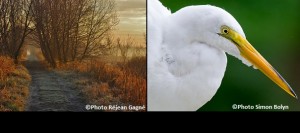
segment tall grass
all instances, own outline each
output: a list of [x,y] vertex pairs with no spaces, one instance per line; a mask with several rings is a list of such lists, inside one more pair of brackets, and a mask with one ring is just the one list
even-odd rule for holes
[[0,111],[23,111],[25,108],[26,103],[29,93],[29,86],[31,79],[31,75],[30,77],[29,73],[25,67],[21,65],[16,66],[11,58],[0,56]]
[[[83,93],[86,97],[87,101],[91,104],[100,105],[116,105],[114,104],[123,105],[130,105],[139,106],[146,105],[146,56],[141,56],[142,52],[142,46],[136,47],[132,47],[134,42],[133,38],[129,37],[122,41],[119,37],[116,41],[116,46],[110,51],[111,55],[95,58],[81,62],[76,61],[63,64],[59,65],[58,68],[64,70],[71,70],[76,72],[83,73],[89,77],[89,81],[78,81],[77,83],[83,87]],[[132,56],[128,56],[129,50],[134,50],[136,51],[129,51],[133,52]]]
[[[122,103],[140,105],[145,105],[146,103],[146,68],[145,70],[146,64],[146,59],[138,58],[133,58],[128,62],[124,64],[114,65],[109,64],[101,62],[102,61],[97,61],[92,64],[91,65],[90,72],[95,79],[103,83],[107,83],[109,87],[113,90],[112,91],[114,97],[118,97],[121,101]],[[134,64],[137,62],[136,67]]]
[[15,70],[15,66],[13,60],[11,58],[3,56],[0,56],[0,81],[2,81],[6,79],[9,73],[10,73]]
[[126,105],[146,105],[146,57],[135,57],[125,63],[121,62],[117,64],[113,64],[101,61],[102,60],[94,59],[89,61],[78,63],[80,62],[71,62],[60,66],[59,68],[63,70],[70,70],[86,74],[91,78],[89,83],[81,82],[84,86],[83,92],[90,104],[103,105],[113,104]]

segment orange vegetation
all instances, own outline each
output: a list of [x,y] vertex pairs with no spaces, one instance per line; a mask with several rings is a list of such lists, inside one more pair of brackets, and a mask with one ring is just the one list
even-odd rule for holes
[[21,65],[16,66],[11,58],[0,56],[0,111],[21,111],[25,109],[25,105],[28,97],[29,91],[28,87],[31,80],[29,73],[25,67]]
[[8,57],[0,56],[0,80],[2,81],[6,79],[9,73],[10,73],[15,70],[14,63],[12,59]]
[[114,104],[123,105],[146,105],[146,57],[136,57],[125,63],[118,63],[116,64],[106,63],[99,60],[91,60],[87,62],[83,63],[76,62],[68,63],[59,67],[60,69],[76,71],[82,73],[86,73],[94,82],[85,83],[84,81],[80,83],[85,85],[83,92],[88,100],[89,104],[102,105]]

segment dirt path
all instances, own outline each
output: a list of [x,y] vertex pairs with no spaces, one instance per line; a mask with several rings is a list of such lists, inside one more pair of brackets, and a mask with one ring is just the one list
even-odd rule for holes
[[84,106],[85,108],[85,103],[82,95],[79,90],[74,84],[73,80],[76,74],[69,72],[51,71],[47,70],[37,61],[27,61],[26,65],[32,77],[32,82],[30,88],[30,95],[27,104],[26,110],[29,111],[85,111]]

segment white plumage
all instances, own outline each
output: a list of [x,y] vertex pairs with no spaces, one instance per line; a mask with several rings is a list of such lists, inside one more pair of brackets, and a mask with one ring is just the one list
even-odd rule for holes
[[[149,0],[148,3],[148,59],[148,110],[196,110],[210,100],[215,94],[221,83],[226,67],[227,61],[225,53],[222,49],[225,48],[236,56],[240,55],[239,52],[235,46],[230,44],[226,45],[229,41],[220,37],[216,34],[219,30],[218,25],[230,24],[237,28],[236,30],[243,34],[244,34],[239,25],[230,14],[219,8],[207,5],[199,6],[192,6],[184,8],[172,15],[158,0]],[[213,44],[217,45],[222,42],[224,48],[219,48],[213,45]],[[224,20],[228,17],[232,21]],[[215,36],[215,38],[211,38],[210,35]]]
[[225,25],[231,28],[245,38],[245,35],[240,25],[229,13],[222,9],[217,7],[208,5],[192,6],[186,7],[172,14],[157,0],[148,0],[147,23],[148,70],[148,111],[193,111],[198,109],[210,100],[215,94],[220,85],[226,69],[227,60],[225,52],[238,58],[245,64],[249,66],[252,64],[242,57],[240,52],[236,45],[231,41],[219,35],[221,27]]

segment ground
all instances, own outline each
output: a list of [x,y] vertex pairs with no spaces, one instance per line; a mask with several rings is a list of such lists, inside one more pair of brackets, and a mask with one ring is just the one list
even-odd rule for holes
[[36,61],[27,61],[26,66],[30,73],[32,77],[32,82],[30,86],[30,93],[27,105],[25,110],[28,111],[85,111],[85,101],[81,92],[81,89],[76,86],[74,81],[74,77],[78,77],[77,73],[71,72],[62,71],[54,70],[47,70],[40,62]]

